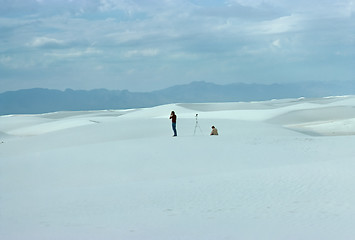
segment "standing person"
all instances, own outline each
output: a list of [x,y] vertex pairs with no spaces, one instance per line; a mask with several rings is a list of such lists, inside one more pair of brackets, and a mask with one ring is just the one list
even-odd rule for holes
[[171,120],[172,118],[172,127],[174,134],[173,136],[175,136],[173,137],[177,136],[176,124],[177,116],[174,111],[172,111],[170,117]]
[[211,135],[218,135],[218,131],[216,127],[215,129],[215,126],[210,127],[212,128],[212,130],[210,134]]

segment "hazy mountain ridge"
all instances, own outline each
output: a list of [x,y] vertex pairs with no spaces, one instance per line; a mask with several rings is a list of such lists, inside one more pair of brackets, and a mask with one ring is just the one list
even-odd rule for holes
[[249,84],[239,83],[224,85],[218,85],[213,83],[201,82],[194,82],[184,85],[179,85],[161,90],[149,92],[132,92],[125,90],[109,90],[105,89],[85,90],[77,90],[67,89],[64,91],[38,88],[4,92],[0,94],[0,115],[34,113],[41,113],[59,111],[93,110],[114,109],[120,109],[150,107],[163,104],[174,103],[185,103],[192,102],[196,103],[207,102],[259,101],[273,99],[305,97],[321,97],[335,95],[350,95],[355,94],[355,87],[350,83],[304,83],[282,84],[273,84],[269,85],[261,84]]

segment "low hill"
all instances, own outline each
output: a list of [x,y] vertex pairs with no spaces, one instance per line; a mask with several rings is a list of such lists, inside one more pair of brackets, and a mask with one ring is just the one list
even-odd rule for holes
[[192,102],[196,103],[207,102],[226,102],[249,101],[259,101],[275,99],[306,97],[321,97],[335,95],[348,95],[355,94],[355,87],[349,83],[304,83],[282,84],[249,84],[239,83],[224,85],[218,85],[213,83],[201,82],[194,82],[184,85],[179,85],[157,91],[147,92],[132,92],[125,90],[109,90],[105,89],[85,90],[77,90],[67,89],[64,91],[38,88],[4,92],[0,94],[0,115],[42,113],[58,111],[99,110],[108,109],[122,109],[148,107],[172,103],[187,103]]

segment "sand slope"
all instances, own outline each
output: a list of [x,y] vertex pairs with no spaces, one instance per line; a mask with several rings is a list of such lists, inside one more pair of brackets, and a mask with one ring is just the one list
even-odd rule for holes
[[[36,115],[0,116],[0,138],[4,143],[0,144],[0,239],[13,240],[24,239],[174,239],[295,239],[351,239],[355,234],[353,226],[355,219],[355,191],[353,187],[355,164],[354,136],[355,122],[355,96],[314,99],[290,99],[248,103],[176,104],[143,109],[82,112],[64,112]],[[178,119],[178,137],[173,139],[169,116],[171,110],[177,111]],[[215,125],[220,132],[220,136],[209,136],[210,126]],[[194,136],[196,112],[200,128]]]

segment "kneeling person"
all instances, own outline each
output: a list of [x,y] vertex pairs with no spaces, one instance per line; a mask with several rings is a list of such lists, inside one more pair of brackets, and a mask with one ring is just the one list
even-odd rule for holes
[[212,130],[210,134],[211,135],[218,135],[218,131],[216,127],[215,129],[215,126],[210,127],[212,128]]

